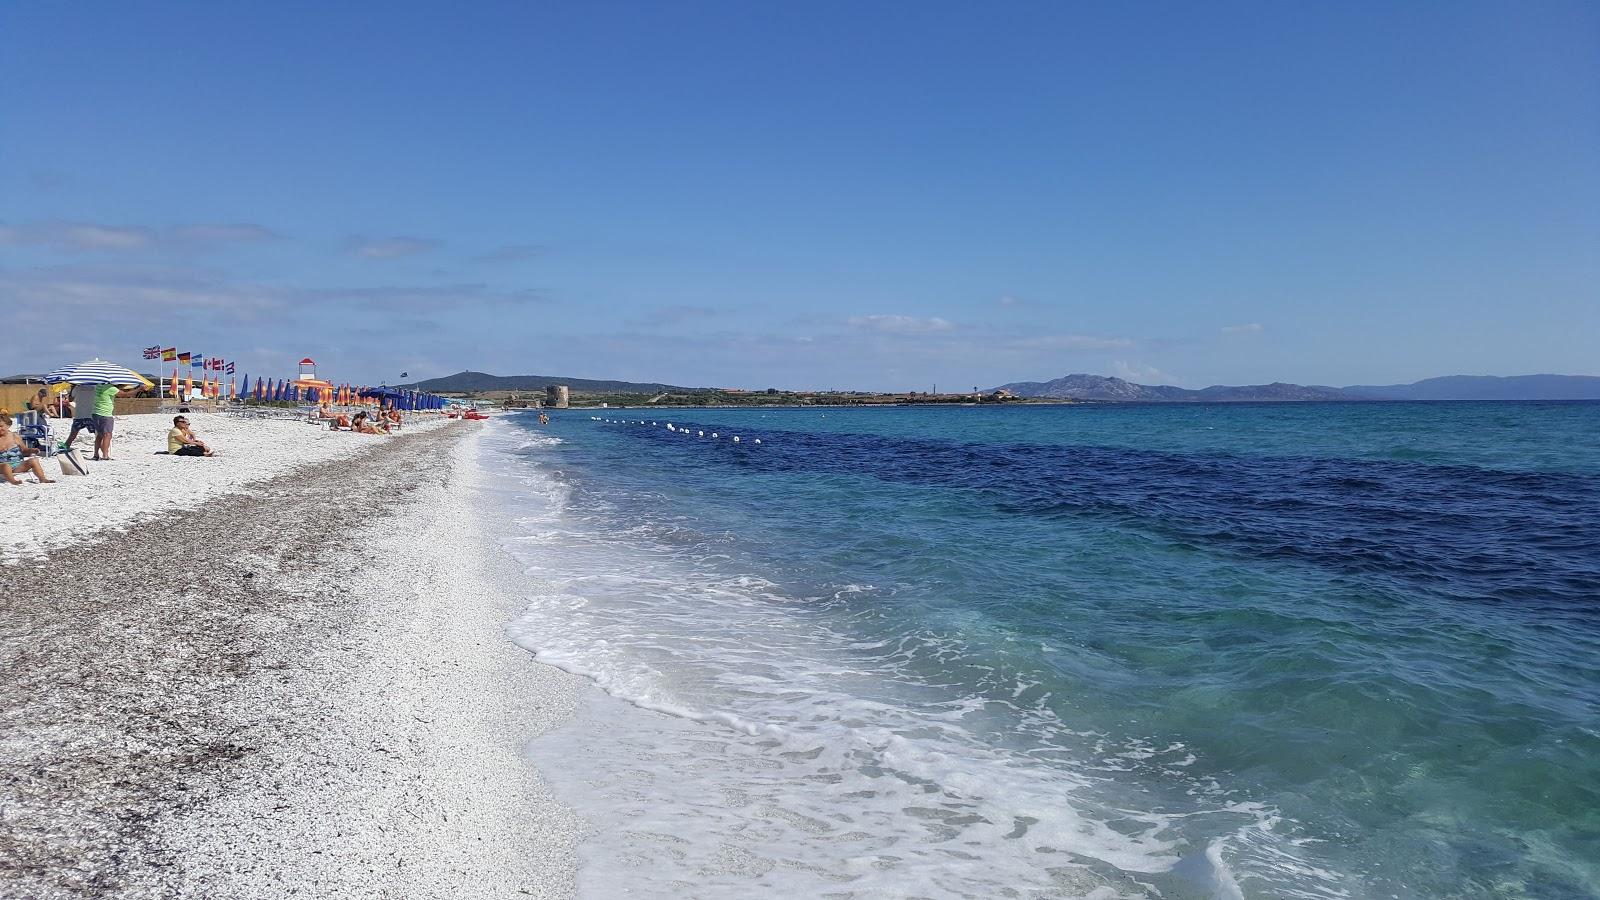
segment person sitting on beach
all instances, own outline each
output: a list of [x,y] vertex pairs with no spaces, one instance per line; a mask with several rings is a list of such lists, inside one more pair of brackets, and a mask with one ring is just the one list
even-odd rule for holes
[[32,474],[39,483],[54,483],[53,479],[46,477],[42,464],[37,455],[41,452],[35,448],[25,446],[12,430],[13,418],[8,414],[0,413],[0,477],[12,484],[22,484],[21,480],[16,477],[18,472],[26,471]]
[[168,432],[168,453],[175,456],[213,456],[217,453],[194,435],[188,419],[182,415],[174,417],[173,426]]
[[352,430],[364,434],[378,434],[387,433],[387,427],[380,428],[368,420],[368,414],[365,411],[357,413],[352,422]]
[[65,416],[70,415],[70,406],[63,400],[59,402],[51,400],[46,389],[42,387],[33,398],[27,402],[26,409],[38,412],[46,416]]
[[402,424],[402,416],[400,410],[396,407],[390,407],[387,412],[387,419],[391,426]]

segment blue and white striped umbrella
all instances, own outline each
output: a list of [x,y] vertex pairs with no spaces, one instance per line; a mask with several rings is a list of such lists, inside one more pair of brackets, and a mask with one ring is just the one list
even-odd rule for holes
[[45,383],[101,384],[124,385],[149,385],[148,380],[128,368],[97,358],[52,371],[44,377]]

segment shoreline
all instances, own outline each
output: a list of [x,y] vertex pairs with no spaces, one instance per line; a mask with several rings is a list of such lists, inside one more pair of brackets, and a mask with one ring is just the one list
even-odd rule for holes
[[574,894],[579,817],[553,800],[524,750],[529,740],[571,718],[583,680],[540,664],[504,636],[517,596],[501,588],[510,564],[475,523],[476,432],[458,424],[437,432],[406,432],[331,466],[306,466],[192,507],[143,520],[126,534],[109,527],[34,564],[0,567],[8,588],[0,607],[0,769],[0,893],[36,896],[564,897]]

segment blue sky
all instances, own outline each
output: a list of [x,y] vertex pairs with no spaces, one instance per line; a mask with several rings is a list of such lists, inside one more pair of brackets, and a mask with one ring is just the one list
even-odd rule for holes
[[1161,383],[1384,383],[1445,374],[1600,373],[1600,7],[1591,3],[1111,4],[798,3],[276,4],[11,3],[0,12],[0,302],[7,310],[0,375],[98,355],[131,363],[156,342],[232,358],[254,374],[283,374],[308,353],[334,378],[374,381],[476,370],[751,387],[953,389],[1087,371]]

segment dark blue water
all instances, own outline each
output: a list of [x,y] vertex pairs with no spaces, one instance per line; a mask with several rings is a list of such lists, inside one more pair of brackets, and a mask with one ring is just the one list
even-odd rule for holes
[[552,777],[600,823],[587,870],[591,894],[626,889],[668,896],[673,872],[707,896],[765,891],[848,896],[1595,897],[1600,885],[1600,403],[1057,407],[567,413],[543,430],[524,417],[495,435],[508,546],[529,562],[530,608],[519,637],[547,660],[587,674],[628,704],[600,707],[565,737],[573,764]]

